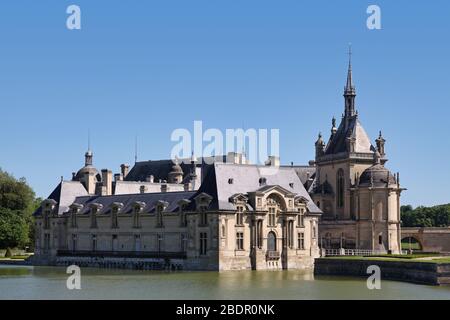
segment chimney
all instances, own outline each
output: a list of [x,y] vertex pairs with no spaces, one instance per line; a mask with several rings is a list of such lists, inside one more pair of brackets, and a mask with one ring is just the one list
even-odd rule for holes
[[228,152],[226,159],[227,164],[228,163],[237,164],[246,164],[246,160],[245,155],[235,152]]
[[149,175],[146,179],[147,182],[154,183],[154,176],[153,175]]
[[280,165],[280,158],[276,156],[269,156],[268,160],[266,161],[266,165],[270,166],[274,166],[279,167]]
[[125,179],[128,174],[129,170],[129,165],[127,164],[121,164],[121,172],[124,179]]
[[96,192],[96,186],[95,175],[94,173],[86,172],[84,175],[84,184],[88,194],[95,194]]
[[115,182],[120,181],[124,180],[123,179],[123,178],[122,174],[118,173],[114,174],[114,180]]
[[106,195],[112,195],[112,171],[107,169],[102,169],[101,171],[102,177],[102,181],[103,185],[106,189]]

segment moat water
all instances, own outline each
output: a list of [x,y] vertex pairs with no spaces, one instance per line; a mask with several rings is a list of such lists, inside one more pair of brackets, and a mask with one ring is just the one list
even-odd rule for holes
[[178,299],[182,300],[187,299],[450,299],[450,286],[432,286],[382,280],[380,290],[369,290],[366,285],[366,279],[360,278],[314,276],[311,271],[244,271],[222,272],[171,272],[89,269],[81,269],[81,290],[68,290],[66,286],[68,275],[65,268],[57,267],[0,266],[0,299]]

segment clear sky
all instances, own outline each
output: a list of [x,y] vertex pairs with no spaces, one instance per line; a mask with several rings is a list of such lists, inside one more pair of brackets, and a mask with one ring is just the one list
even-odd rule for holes
[[[353,43],[353,75],[357,92],[357,107],[363,125],[373,141],[381,128],[387,141],[388,167],[395,172],[400,171],[402,184],[409,189],[403,195],[403,203],[431,205],[450,202],[450,110],[450,1],[284,1],[246,0],[88,1],[80,0],[16,1],[0,2],[0,167],[18,177],[25,177],[39,196],[46,197],[63,176],[67,179],[83,165],[89,129],[96,168],[109,168],[118,173],[121,162],[134,162],[134,139],[137,134],[139,142],[139,160],[168,158],[174,143],[170,141],[171,132],[177,128],[193,129],[193,120],[202,120],[205,128],[280,128],[280,155],[283,163],[305,164],[314,157],[314,142],[320,130],[328,138],[332,116],[339,118],[344,108],[342,95],[346,75],[348,42]],[[366,28],[367,8],[371,3],[381,7],[382,30],[370,30]],[[71,3],[81,7],[81,30],[68,30],[66,9]]]

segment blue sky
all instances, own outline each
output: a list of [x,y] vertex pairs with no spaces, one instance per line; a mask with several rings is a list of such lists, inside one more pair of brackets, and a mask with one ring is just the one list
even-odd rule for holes
[[[260,0],[232,1],[191,0],[144,1],[18,1],[0,3],[0,124],[0,167],[18,177],[25,177],[39,196],[46,197],[63,176],[67,179],[83,165],[88,130],[90,130],[95,166],[119,171],[120,162],[133,163],[135,134],[139,141],[139,160],[168,158],[174,143],[170,141],[171,132],[177,128],[193,129],[193,120],[202,120],[205,128],[280,128],[280,155],[283,163],[306,163],[314,157],[314,142],[320,130],[328,137],[332,115],[338,118],[343,111],[343,87],[345,83],[348,42],[353,46],[353,74],[357,92],[357,105],[362,123],[373,141],[381,128],[387,141],[388,166],[393,172],[400,171],[402,184],[409,189],[403,195],[403,203],[431,205],[450,202],[450,136],[449,131],[450,71],[450,45],[448,40],[450,28],[450,3],[446,1],[272,1]],[[82,14],[82,30],[66,29],[66,8],[71,4],[80,5]],[[366,29],[366,7],[375,3],[381,7],[382,30]]]

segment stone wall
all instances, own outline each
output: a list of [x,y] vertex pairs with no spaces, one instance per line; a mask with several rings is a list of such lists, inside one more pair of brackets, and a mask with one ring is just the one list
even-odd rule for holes
[[450,284],[450,264],[440,264],[423,262],[399,261],[385,261],[363,260],[355,260],[332,258],[320,258],[315,260],[315,267],[314,272],[315,276],[326,275],[353,276],[368,278],[370,274],[367,273],[367,268],[372,265],[376,265],[380,267],[381,273],[381,279],[395,280],[409,282],[435,285],[444,284]]

